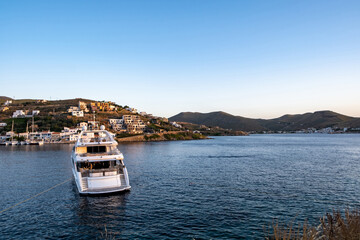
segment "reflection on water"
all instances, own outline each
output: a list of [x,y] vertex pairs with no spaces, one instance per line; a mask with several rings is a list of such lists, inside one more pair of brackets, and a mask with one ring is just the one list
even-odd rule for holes
[[[75,210],[78,217],[78,221],[73,223],[77,225],[86,227],[86,229],[92,229],[95,235],[99,235],[99,233],[104,232],[105,227],[108,229],[112,229],[116,228],[118,224],[126,220],[125,217],[125,209],[127,198],[128,192],[124,193],[120,193],[104,196],[80,196],[78,199],[78,204]],[[121,235],[121,231],[111,231],[112,234],[116,234],[117,238]]]
[[[273,219],[292,220],[296,215],[299,222],[307,218],[310,222],[317,221],[327,210],[360,207],[360,135],[295,135],[255,135],[247,137],[216,137],[214,140],[120,144],[119,148],[124,154],[132,188],[131,192],[102,196],[80,196],[74,181],[68,182],[36,198],[0,215],[0,238],[9,239],[37,238],[90,239],[99,238],[106,227],[113,237],[128,239],[177,239],[181,238],[192,239],[263,239],[263,227],[272,223]],[[67,179],[72,176],[70,160],[72,145],[54,145],[39,146],[0,146],[0,205],[2,209],[35,195]]]

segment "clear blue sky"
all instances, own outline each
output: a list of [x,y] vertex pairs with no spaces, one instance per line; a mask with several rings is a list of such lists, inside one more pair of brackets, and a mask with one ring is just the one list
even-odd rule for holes
[[240,0],[212,1],[208,0],[150,1],[64,1],[29,1],[5,0],[0,2],[0,95],[18,98],[30,98],[61,99],[78,97],[114,101],[122,105],[126,104],[156,115],[169,117],[183,111],[207,112],[220,110],[247,117],[272,118],[288,113],[300,113],[319,110],[332,110],[345,114],[360,117],[360,1],[320,0],[296,1]]

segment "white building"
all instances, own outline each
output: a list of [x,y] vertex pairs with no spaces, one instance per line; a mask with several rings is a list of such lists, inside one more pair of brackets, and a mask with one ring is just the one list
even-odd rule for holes
[[41,132],[41,139],[43,139],[45,141],[50,142],[52,136],[52,132],[48,131],[49,132]]
[[4,104],[4,106],[10,106],[8,105],[12,104],[12,100],[7,100]]
[[30,140],[41,140],[42,139],[41,134],[40,132],[30,132],[29,135],[28,134]]
[[39,114],[40,112],[40,110],[33,110],[32,112],[32,116],[35,116]]
[[54,142],[59,142],[61,140],[60,135],[60,133],[58,132],[53,132],[51,136],[51,140],[49,141]]
[[82,130],[79,128],[73,128],[64,127],[64,130],[61,131],[57,137],[58,138],[65,141],[76,141],[78,139],[79,135],[79,132]]
[[18,136],[21,137],[25,137],[23,138],[27,139],[29,134],[26,132],[22,133],[19,133]]
[[109,122],[111,125],[116,124],[123,124],[123,119],[109,119]]
[[88,110],[86,102],[83,102],[79,101],[79,108],[78,106],[79,110],[83,110],[85,112],[89,112],[89,108]]
[[122,131],[126,131],[126,129],[124,129],[124,120],[122,119],[109,119],[109,122],[113,130],[118,131],[116,132]]
[[129,133],[143,133],[146,127],[145,123],[141,120],[140,116],[136,115],[123,115],[122,120],[123,118],[123,127],[126,127],[126,131]]
[[77,141],[79,137],[79,134],[73,134],[69,136],[69,141]]
[[78,133],[77,133],[62,132],[59,134],[59,138],[62,140],[67,141],[76,141],[78,139],[79,135]]
[[15,136],[15,133],[11,131],[7,132],[6,131],[6,136],[10,138],[11,137]]
[[179,124],[175,122],[171,122],[171,126],[172,124],[173,126],[178,128],[182,128],[183,127]]
[[126,110],[131,112],[132,113],[137,113],[137,109],[131,108],[126,108]]
[[84,117],[84,113],[81,109],[81,111],[72,111],[72,116],[80,117]]
[[69,134],[78,133],[76,132],[81,131],[81,129],[77,128],[71,129],[73,128],[64,127],[64,130],[62,130],[62,133],[67,133]]
[[13,114],[12,118],[26,117],[25,116],[26,114],[24,110],[16,110]]
[[71,106],[70,108],[69,106],[68,113],[72,113],[74,111],[80,111],[81,109],[79,107],[75,106]]

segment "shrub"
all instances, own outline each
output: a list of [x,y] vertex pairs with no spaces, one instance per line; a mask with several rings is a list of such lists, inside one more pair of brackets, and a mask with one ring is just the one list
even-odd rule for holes
[[320,223],[318,227],[310,226],[305,222],[302,226],[300,224],[296,229],[290,224],[285,227],[281,226],[277,223],[272,226],[272,233],[268,236],[264,238],[269,239],[280,240],[285,239],[298,240],[302,239],[305,240],[326,239],[330,240],[341,239],[360,239],[360,209],[351,210],[347,209],[343,215],[338,211],[333,211],[333,213],[327,213],[324,217],[320,219]]

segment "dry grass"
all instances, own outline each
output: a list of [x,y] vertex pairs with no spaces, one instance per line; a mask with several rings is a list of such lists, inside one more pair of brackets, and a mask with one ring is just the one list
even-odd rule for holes
[[281,240],[349,240],[360,240],[360,209],[351,210],[347,209],[343,215],[340,211],[334,211],[331,213],[327,213],[324,217],[320,219],[319,225],[316,227],[308,225],[307,222],[295,228],[291,223],[285,227],[278,224],[280,223],[273,224],[271,228],[271,232],[266,239]]

